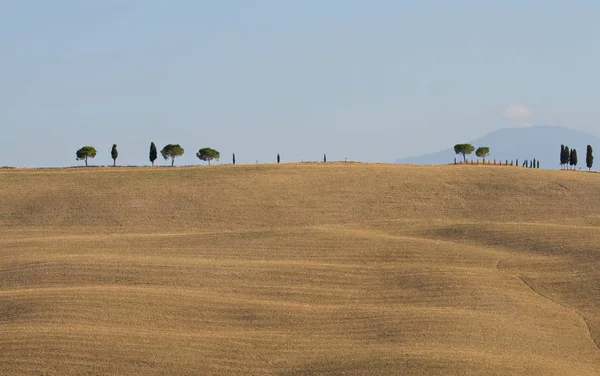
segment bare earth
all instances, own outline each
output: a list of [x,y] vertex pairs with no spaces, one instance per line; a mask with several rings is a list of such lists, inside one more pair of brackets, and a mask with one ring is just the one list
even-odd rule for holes
[[600,369],[600,175],[579,172],[551,171],[492,166],[405,166],[340,163],[195,167],[191,168],[108,168],[37,170],[0,170],[0,375],[597,375]]

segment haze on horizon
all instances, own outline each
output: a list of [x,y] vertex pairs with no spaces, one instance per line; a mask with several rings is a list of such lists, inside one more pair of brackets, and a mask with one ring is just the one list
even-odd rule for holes
[[470,0],[421,2],[388,0],[371,1],[347,0],[285,2],[273,0],[253,1],[70,0],[30,1],[7,0],[0,3],[0,78],[0,166],[76,166],[75,151],[85,144],[99,149],[94,164],[111,164],[110,149],[113,143],[119,144],[119,164],[146,164],[150,140],[160,147],[167,143],[180,143],[187,152],[176,164],[199,164],[195,152],[206,145],[220,150],[224,164],[235,151],[238,163],[273,162],[278,151],[287,160],[319,160],[326,151],[329,160],[389,161],[448,148],[451,143],[470,140],[500,128],[541,124],[560,125],[597,135],[600,111],[595,101],[600,95],[600,27],[595,20],[600,13],[600,3],[589,0],[562,1],[552,0],[485,2]]

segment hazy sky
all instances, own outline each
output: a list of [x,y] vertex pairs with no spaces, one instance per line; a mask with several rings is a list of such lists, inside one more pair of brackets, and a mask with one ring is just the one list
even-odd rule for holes
[[206,145],[222,151],[221,163],[229,163],[234,151],[239,163],[272,162],[279,151],[283,160],[319,160],[326,151],[329,160],[392,161],[400,157],[435,151],[475,138],[496,129],[531,124],[556,124],[600,135],[600,3],[596,0],[510,0],[496,1],[466,0],[306,0],[300,1],[268,0],[0,0],[0,165],[37,166],[75,165],[75,149],[90,144],[99,150],[93,164],[110,164],[111,144],[118,143],[121,164],[146,164],[150,140],[160,147],[167,143],[180,143],[187,152],[176,164],[198,164],[195,152]]

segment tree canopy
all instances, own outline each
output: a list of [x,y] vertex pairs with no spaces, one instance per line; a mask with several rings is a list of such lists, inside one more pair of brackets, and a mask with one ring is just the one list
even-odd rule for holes
[[83,147],[76,151],[76,159],[79,160],[83,160],[85,161],[85,165],[88,166],[88,158],[93,158],[95,157],[97,153],[95,148],[91,146],[83,146]]
[[176,157],[181,156],[184,154],[184,149],[178,144],[168,144],[161,150],[161,154],[165,160],[171,159],[171,166],[173,166]]
[[113,144],[111,152],[111,158],[112,158],[114,162],[114,166],[116,166],[116,161],[118,157],[118,153],[117,146],[116,144]]
[[201,149],[196,153],[196,155],[200,160],[207,161],[210,166],[210,161],[214,159],[218,160],[220,158],[220,154],[217,150],[210,148],[206,147]]
[[590,171],[593,165],[593,150],[591,146],[592,145],[587,145],[586,158],[586,166],[587,166]]
[[474,150],[475,152],[475,147],[470,144],[467,143],[463,144],[456,144],[454,147],[455,154],[462,154],[464,162],[465,160],[466,162],[466,155],[471,154]]
[[157,149],[154,143],[155,142],[151,142],[149,155],[149,159],[152,164],[153,167],[155,162],[155,161],[157,158]]
[[482,158],[484,163],[485,163],[485,159],[490,153],[490,148],[488,147],[479,147],[478,149],[477,147],[476,153],[475,151],[477,157]]

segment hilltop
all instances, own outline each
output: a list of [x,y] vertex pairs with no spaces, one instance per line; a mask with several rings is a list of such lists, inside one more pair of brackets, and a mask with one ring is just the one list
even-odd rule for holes
[[[501,161],[518,159],[520,161],[536,159],[540,161],[540,167],[545,168],[559,169],[560,144],[563,144],[578,150],[579,154],[585,156],[585,151],[588,144],[600,149],[600,138],[589,134],[557,126],[534,126],[532,127],[509,128],[496,131],[469,142],[476,146],[491,146],[491,155],[487,158]],[[400,159],[394,162],[404,164],[446,164],[452,162],[455,157],[460,161],[461,156],[456,156],[452,147],[452,145],[447,149],[434,153]],[[579,167],[586,169],[585,160],[580,158]],[[474,153],[468,157],[473,160],[477,158]]]
[[594,198],[600,187],[599,174],[490,166],[423,166],[337,163],[313,164],[246,165],[179,168],[7,169],[0,172],[0,374],[116,374],[139,375],[179,374],[352,375],[600,375],[600,315],[599,282],[600,201]]

